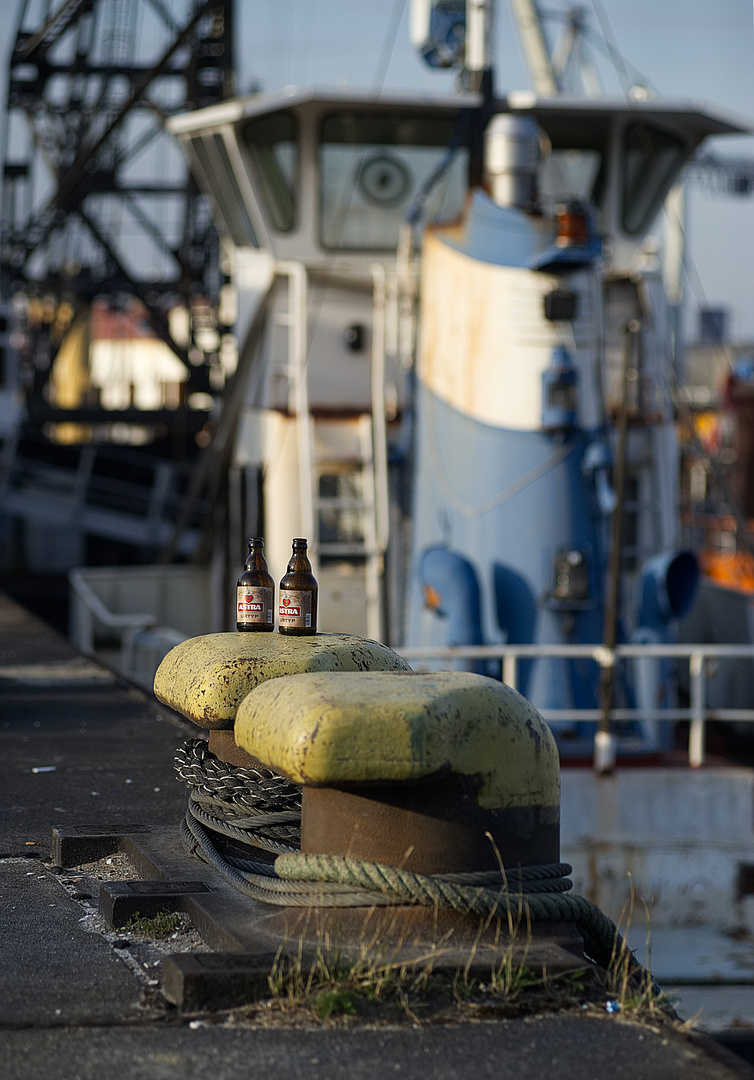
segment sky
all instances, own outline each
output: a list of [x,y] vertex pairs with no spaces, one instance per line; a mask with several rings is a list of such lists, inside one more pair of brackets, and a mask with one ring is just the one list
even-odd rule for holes
[[[287,85],[348,86],[357,89],[421,90],[429,94],[453,92],[454,74],[429,70],[412,49],[408,29],[409,0],[236,0],[238,91],[281,89]],[[754,131],[754,14],[751,0],[582,0],[589,30],[590,53],[608,96],[621,96],[628,81],[641,82],[662,98],[698,101],[734,114]],[[731,339],[754,341],[754,197],[739,199],[712,193],[697,183],[688,189],[686,226],[691,272],[686,288],[686,335],[694,340],[699,305],[729,307]],[[496,11],[494,57],[496,86],[501,93],[530,87],[531,83],[506,0],[499,0]],[[17,18],[8,15],[22,0],[0,0],[0,99],[4,99],[8,55]],[[706,147],[717,155],[754,160],[754,137],[727,137],[710,141]],[[539,5],[547,12],[565,10],[565,0],[547,0]],[[546,31],[552,41],[558,36],[559,23],[547,20]],[[605,38],[614,45],[615,64],[605,57]],[[170,0],[173,10],[188,6],[188,0]],[[53,11],[63,1],[54,0]]]

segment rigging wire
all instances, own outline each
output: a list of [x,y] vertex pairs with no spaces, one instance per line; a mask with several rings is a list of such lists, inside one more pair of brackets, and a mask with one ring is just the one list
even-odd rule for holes
[[[381,93],[396,43],[398,30],[408,0],[394,0],[393,8],[389,22],[384,35],[371,86],[371,92],[379,97]],[[309,313],[311,317],[310,329],[307,338],[307,352],[304,362],[302,376],[307,379],[313,341],[318,328],[322,310],[330,288],[329,275],[333,268],[339,252],[339,247],[334,247],[327,261],[322,267],[324,283],[315,301],[311,303]],[[344,190],[344,197],[341,203],[340,219],[334,231],[339,232],[339,242],[344,231],[355,187],[354,182],[349,178],[357,175],[365,159],[366,149],[363,149],[358,156],[358,162],[352,174],[345,173],[344,186],[350,182],[348,190]],[[282,440],[274,464],[276,468],[283,451]],[[265,468],[269,469],[273,464],[271,460]]]
[[[689,248],[686,230],[683,222],[679,217],[671,223],[666,204],[663,204],[663,215],[667,224],[680,231],[683,244],[683,260],[682,265],[683,277],[689,288],[698,308],[704,308],[709,306],[709,300],[695,260]],[[727,352],[720,347],[720,343],[712,343],[715,350],[715,360],[721,361],[721,367],[726,368],[730,371],[730,364]]]
[[[677,373],[673,371],[671,380],[665,379],[666,389],[688,431],[696,452],[709,465],[721,494],[726,502],[736,523],[736,534],[740,543],[750,554],[754,555],[754,540],[747,520],[731,491],[717,459],[704,448],[693,424],[692,411],[685,389],[678,380]],[[674,224],[680,231],[684,245],[683,274],[695,301],[699,308],[708,306],[708,298],[695,261],[688,248],[685,228],[682,221],[678,220]],[[722,368],[731,371],[730,358],[728,352],[718,343],[713,343],[713,356]],[[663,207],[665,216],[668,221],[667,207]]]
[[[310,0],[306,8],[307,24],[304,34],[304,40],[311,40],[313,33],[313,29],[318,23],[318,0]],[[299,77],[301,84],[306,85],[309,77],[309,66],[312,53],[312,49],[304,49],[303,59],[299,67]]]
[[402,20],[407,0],[395,0],[389,21],[386,27],[371,87],[372,92],[381,94],[387,73],[393,54],[397,38],[398,29]]
[[[640,70],[632,63],[613,45],[614,50],[619,54],[622,65],[629,77],[633,86],[639,85],[654,93],[658,93],[657,87],[648,76]],[[593,31],[589,26],[585,25],[582,29],[582,33],[592,47],[596,49],[604,58],[612,62],[614,58],[609,46],[603,37]]]
[[629,92],[633,84],[624,58],[617,45],[610,22],[601,0],[591,0],[596,17],[600,25],[600,29],[614,69],[622,88],[623,93],[628,101],[630,97]]
[[[297,7],[297,0],[291,0],[291,7],[289,20],[287,24],[291,42],[295,41],[295,34]],[[292,47],[289,52],[288,61],[288,84],[292,83],[293,76],[294,50]]]

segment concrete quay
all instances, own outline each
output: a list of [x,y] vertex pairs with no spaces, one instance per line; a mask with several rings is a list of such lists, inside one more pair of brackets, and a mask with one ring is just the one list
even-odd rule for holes
[[196,732],[149,697],[78,654],[69,643],[8,599],[0,595],[0,1059],[5,1080],[99,1080],[105,1070],[126,1080],[184,1080],[212,1075],[221,1080],[276,1073],[292,1078],[410,1077],[419,1080],[473,1076],[533,1080],[556,1068],[563,1080],[635,1079],[723,1080],[754,1075],[746,1063],[712,1041],[662,1019],[647,1022],[594,1008],[437,1023],[402,1020],[316,1024],[307,1019],[278,1025],[223,1009],[183,1010],[164,997],[159,954],[147,943],[129,943],[127,936],[103,929],[96,917],[96,900],[85,874],[57,868],[50,862],[50,830],[126,830],[144,826],[175,827],[176,849],[186,793],[173,777],[172,758],[177,744]]

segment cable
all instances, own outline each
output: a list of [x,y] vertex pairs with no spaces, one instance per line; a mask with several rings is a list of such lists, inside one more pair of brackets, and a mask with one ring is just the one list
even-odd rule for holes
[[[643,73],[620,53],[614,43],[612,48],[619,57],[623,68],[629,79],[631,86],[638,85],[644,87],[653,93],[658,93],[657,88],[650,78]],[[605,38],[594,33],[586,24],[582,30],[583,35],[598,52],[606,59],[610,60],[614,65],[615,59],[613,53]]]
[[406,0],[394,0],[392,12],[384,34],[383,41],[377,63],[371,89],[373,93],[381,93],[383,85],[395,46],[398,31],[406,5]]
[[633,84],[625,61],[615,41],[608,17],[600,0],[592,0],[592,4],[613,66],[622,88],[625,97],[629,101],[629,92]]

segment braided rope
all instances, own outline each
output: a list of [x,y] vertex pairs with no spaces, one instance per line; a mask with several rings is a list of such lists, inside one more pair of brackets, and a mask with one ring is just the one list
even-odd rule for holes
[[[487,875],[422,875],[390,866],[335,856],[310,855],[297,852],[279,856],[275,861],[275,873],[291,885],[300,882],[315,883],[317,888],[328,882],[379,892],[388,903],[405,903],[453,910],[465,914],[476,914],[482,917],[506,917],[512,927],[537,922],[562,922],[574,924],[583,937],[588,955],[607,971],[619,959],[627,964],[629,974],[641,980],[649,980],[655,994],[659,996],[660,991],[643,966],[636,960],[614,922],[592,902],[583,897],[551,891],[546,894],[508,891],[498,874],[498,888],[490,888],[480,884]],[[458,878],[477,878],[478,886],[459,883]],[[570,872],[569,864],[559,864],[559,869]],[[268,903],[283,902],[270,897]],[[554,868],[537,868],[540,873]]]
[[[196,801],[192,794],[189,802],[188,815],[210,829],[245,844],[276,854],[295,852],[297,847],[285,841],[292,838],[299,842],[300,828],[291,829],[268,823],[264,815],[256,815],[251,826],[244,827],[238,822],[224,820],[205,811]],[[275,832],[284,834],[287,839],[280,839],[275,836]],[[283,816],[276,814],[269,816],[274,819]]]
[[366,892],[362,890],[348,890],[336,884],[322,883],[318,888],[308,884],[281,881],[275,874],[274,865],[231,855],[223,855],[217,849],[209,833],[190,812],[181,824],[181,836],[189,852],[197,855],[217,870],[223,878],[240,891],[251,898],[280,906],[308,907],[322,905],[345,907],[384,906],[390,901],[383,894]]
[[[568,895],[571,867],[565,863],[517,868],[509,874],[503,870],[426,876],[395,867],[343,857],[300,853],[296,846],[269,835],[282,829],[299,836],[301,794],[297,787],[268,769],[233,767],[211,755],[204,740],[190,740],[175,754],[177,776],[191,787],[189,806],[180,834],[188,849],[214,867],[228,882],[248,896],[278,906],[378,907],[398,904],[427,906],[487,917],[507,918],[511,926],[540,921],[574,923],[584,940],[586,954],[607,970],[618,960],[626,962],[629,974],[647,981],[648,973],[635,959],[614,923],[594,904],[582,896]],[[218,833],[278,856],[273,863],[219,852],[212,835]]]
[[286,810],[278,812],[267,813],[258,807],[252,812],[245,808],[233,805],[230,809],[223,800],[213,797],[209,797],[193,790],[190,795],[190,799],[193,805],[199,806],[209,815],[221,820],[233,822],[237,827],[251,829],[266,826],[300,824],[301,813],[297,810]]
[[[178,779],[189,786],[190,796],[186,819],[187,832],[195,838],[194,848],[200,851],[211,834],[220,834],[254,848],[274,854],[296,850],[300,843],[301,791],[285,778],[264,767],[237,767],[222,761],[208,749],[207,742],[199,738],[186,741],[175,753],[175,766]],[[193,823],[203,826],[201,843],[197,840],[192,827]],[[212,848],[217,858],[221,857],[213,843]]]
[[176,751],[174,762],[178,779],[189,786],[199,796],[246,808],[250,813],[295,810],[301,811],[301,790],[285,778],[264,767],[236,767],[222,761],[209,751],[207,741],[200,739],[192,739],[187,741]]
[[493,899],[504,895],[522,897],[525,893],[509,893],[501,872],[496,873],[496,888],[489,888],[489,874],[441,875],[425,875],[384,864],[373,863],[341,856],[305,854],[297,852],[280,855],[275,863],[275,871],[281,879],[291,882],[334,883],[382,893],[394,902],[440,907],[486,915],[490,913]]

